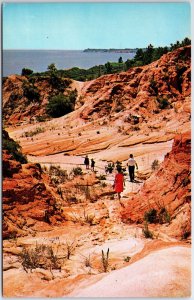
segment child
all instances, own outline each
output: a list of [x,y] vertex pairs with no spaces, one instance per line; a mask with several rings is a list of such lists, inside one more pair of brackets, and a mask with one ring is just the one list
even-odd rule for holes
[[94,170],[95,162],[93,158],[91,160],[91,168],[93,172]]

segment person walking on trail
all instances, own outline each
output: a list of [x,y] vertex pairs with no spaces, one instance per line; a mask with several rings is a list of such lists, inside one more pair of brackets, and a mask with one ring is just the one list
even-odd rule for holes
[[94,159],[92,157],[91,162],[91,167],[92,171],[94,171],[95,163]]
[[117,170],[118,173],[115,176],[115,178],[113,186],[115,191],[118,195],[118,198],[120,201],[121,197],[121,192],[123,192],[124,188],[124,174],[123,176],[121,167],[118,167]]
[[89,169],[89,159],[87,154],[84,161],[85,166],[86,164],[86,169]]
[[135,165],[137,170],[138,170],[138,167],[137,163],[133,157],[133,154],[130,154],[127,164],[129,172],[130,181],[133,182],[134,182],[135,174],[134,176],[135,169]]

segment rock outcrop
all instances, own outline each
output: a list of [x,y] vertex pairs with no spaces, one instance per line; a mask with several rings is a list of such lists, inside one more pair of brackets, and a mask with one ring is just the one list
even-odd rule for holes
[[46,106],[48,102],[49,97],[54,96],[60,93],[66,93],[68,89],[72,90],[70,86],[72,81],[69,79],[57,79],[61,82],[52,81],[50,76],[36,76],[32,77],[15,75],[10,75],[4,79],[2,92],[3,94],[3,110],[4,120],[5,124],[9,125],[13,125],[21,123],[26,123],[27,124],[39,121],[42,121],[49,118],[46,112]]
[[47,175],[43,173],[40,165],[30,163],[22,164],[14,159],[7,150],[3,150],[3,227],[3,238],[8,238],[17,236],[26,235],[33,232],[32,227],[36,225],[37,230],[41,230],[49,226],[49,224],[57,224],[57,221],[62,221],[61,213],[56,206],[56,202],[57,196],[54,190],[49,185],[49,179]]
[[178,111],[184,105],[184,110],[188,109],[187,97],[189,97],[191,93],[191,87],[190,83],[191,77],[191,50],[190,46],[187,46],[168,53],[164,55],[157,61],[145,66],[132,68],[125,72],[103,76],[85,85],[82,90],[82,96],[85,100],[85,104],[81,112],[81,117],[86,120],[96,119],[100,117],[110,115],[114,117],[115,113],[128,111],[129,115],[125,121],[135,125],[149,118],[153,118],[155,114],[160,114],[163,109],[171,109]]
[[122,218],[124,222],[131,223],[143,223],[145,215],[146,213],[148,219],[152,219],[153,223],[165,223],[165,228],[169,235],[184,239],[190,237],[191,231],[191,140],[190,131],[182,135],[177,135],[174,140],[172,151],[166,155],[164,161],[159,168],[145,183],[139,194],[130,199],[122,213]]
[[162,113],[162,117],[166,117],[165,111],[168,111],[168,119],[173,116],[173,112],[179,113],[190,112],[191,76],[191,46],[186,46],[175,50],[164,55],[158,60],[148,65],[132,68],[127,71],[116,74],[105,75],[89,82],[86,82],[80,85],[75,81],[67,79],[61,79],[63,88],[61,90],[61,83],[55,87],[48,76],[37,76],[30,79],[24,76],[12,75],[5,79],[3,83],[3,111],[6,124],[11,125],[15,124],[19,122],[23,123],[36,122],[43,119],[46,115],[45,108],[49,97],[56,94],[76,87],[79,95],[76,102],[76,110],[80,109],[79,112],[81,119],[87,121],[109,116],[109,121],[112,121],[115,117],[121,119],[127,124],[131,125],[131,130],[136,130],[142,122],[147,123],[150,119],[157,119]]

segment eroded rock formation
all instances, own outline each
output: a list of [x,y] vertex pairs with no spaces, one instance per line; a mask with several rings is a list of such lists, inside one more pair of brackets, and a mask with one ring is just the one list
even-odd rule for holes
[[14,159],[7,150],[3,150],[3,238],[7,238],[29,234],[31,227],[36,225],[38,231],[47,227],[47,224],[55,224],[59,221],[62,221],[61,213],[56,206],[57,195],[53,189],[49,187],[49,179],[47,175],[43,173],[40,165],[30,163],[22,164]]
[[153,209],[157,211],[153,221],[155,223],[164,223],[170,236],[182,238],[188,238],[191,233],[191,139],[190,132],[184,133],[186,134],[176,136],[173,145],[172,151],[166,155],[164,161],[160,166],[146,182],[140,192],[128,201],[128,203],[122,213],[122,220],[128,223],[143,223],[144,221],[145,213],[152,212],[153,214]]

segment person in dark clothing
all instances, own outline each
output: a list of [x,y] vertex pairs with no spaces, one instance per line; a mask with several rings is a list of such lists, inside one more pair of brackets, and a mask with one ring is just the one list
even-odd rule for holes
[[86,164],[86,169],[89,169],[89,159],[87,154],[84,161],[85,166]]
[[130,154],[130,156],[127,163],[128,168],[129,172],[130,181],[133,182],[134,180],[135,175],[134,177],[135,165],[137,170],[138,170],[138,166],[136,161],[134,160],[133,155],[134,154]]
[[95,162],[93,158],[91,160],[91,168],[93,172],[94,170]]

